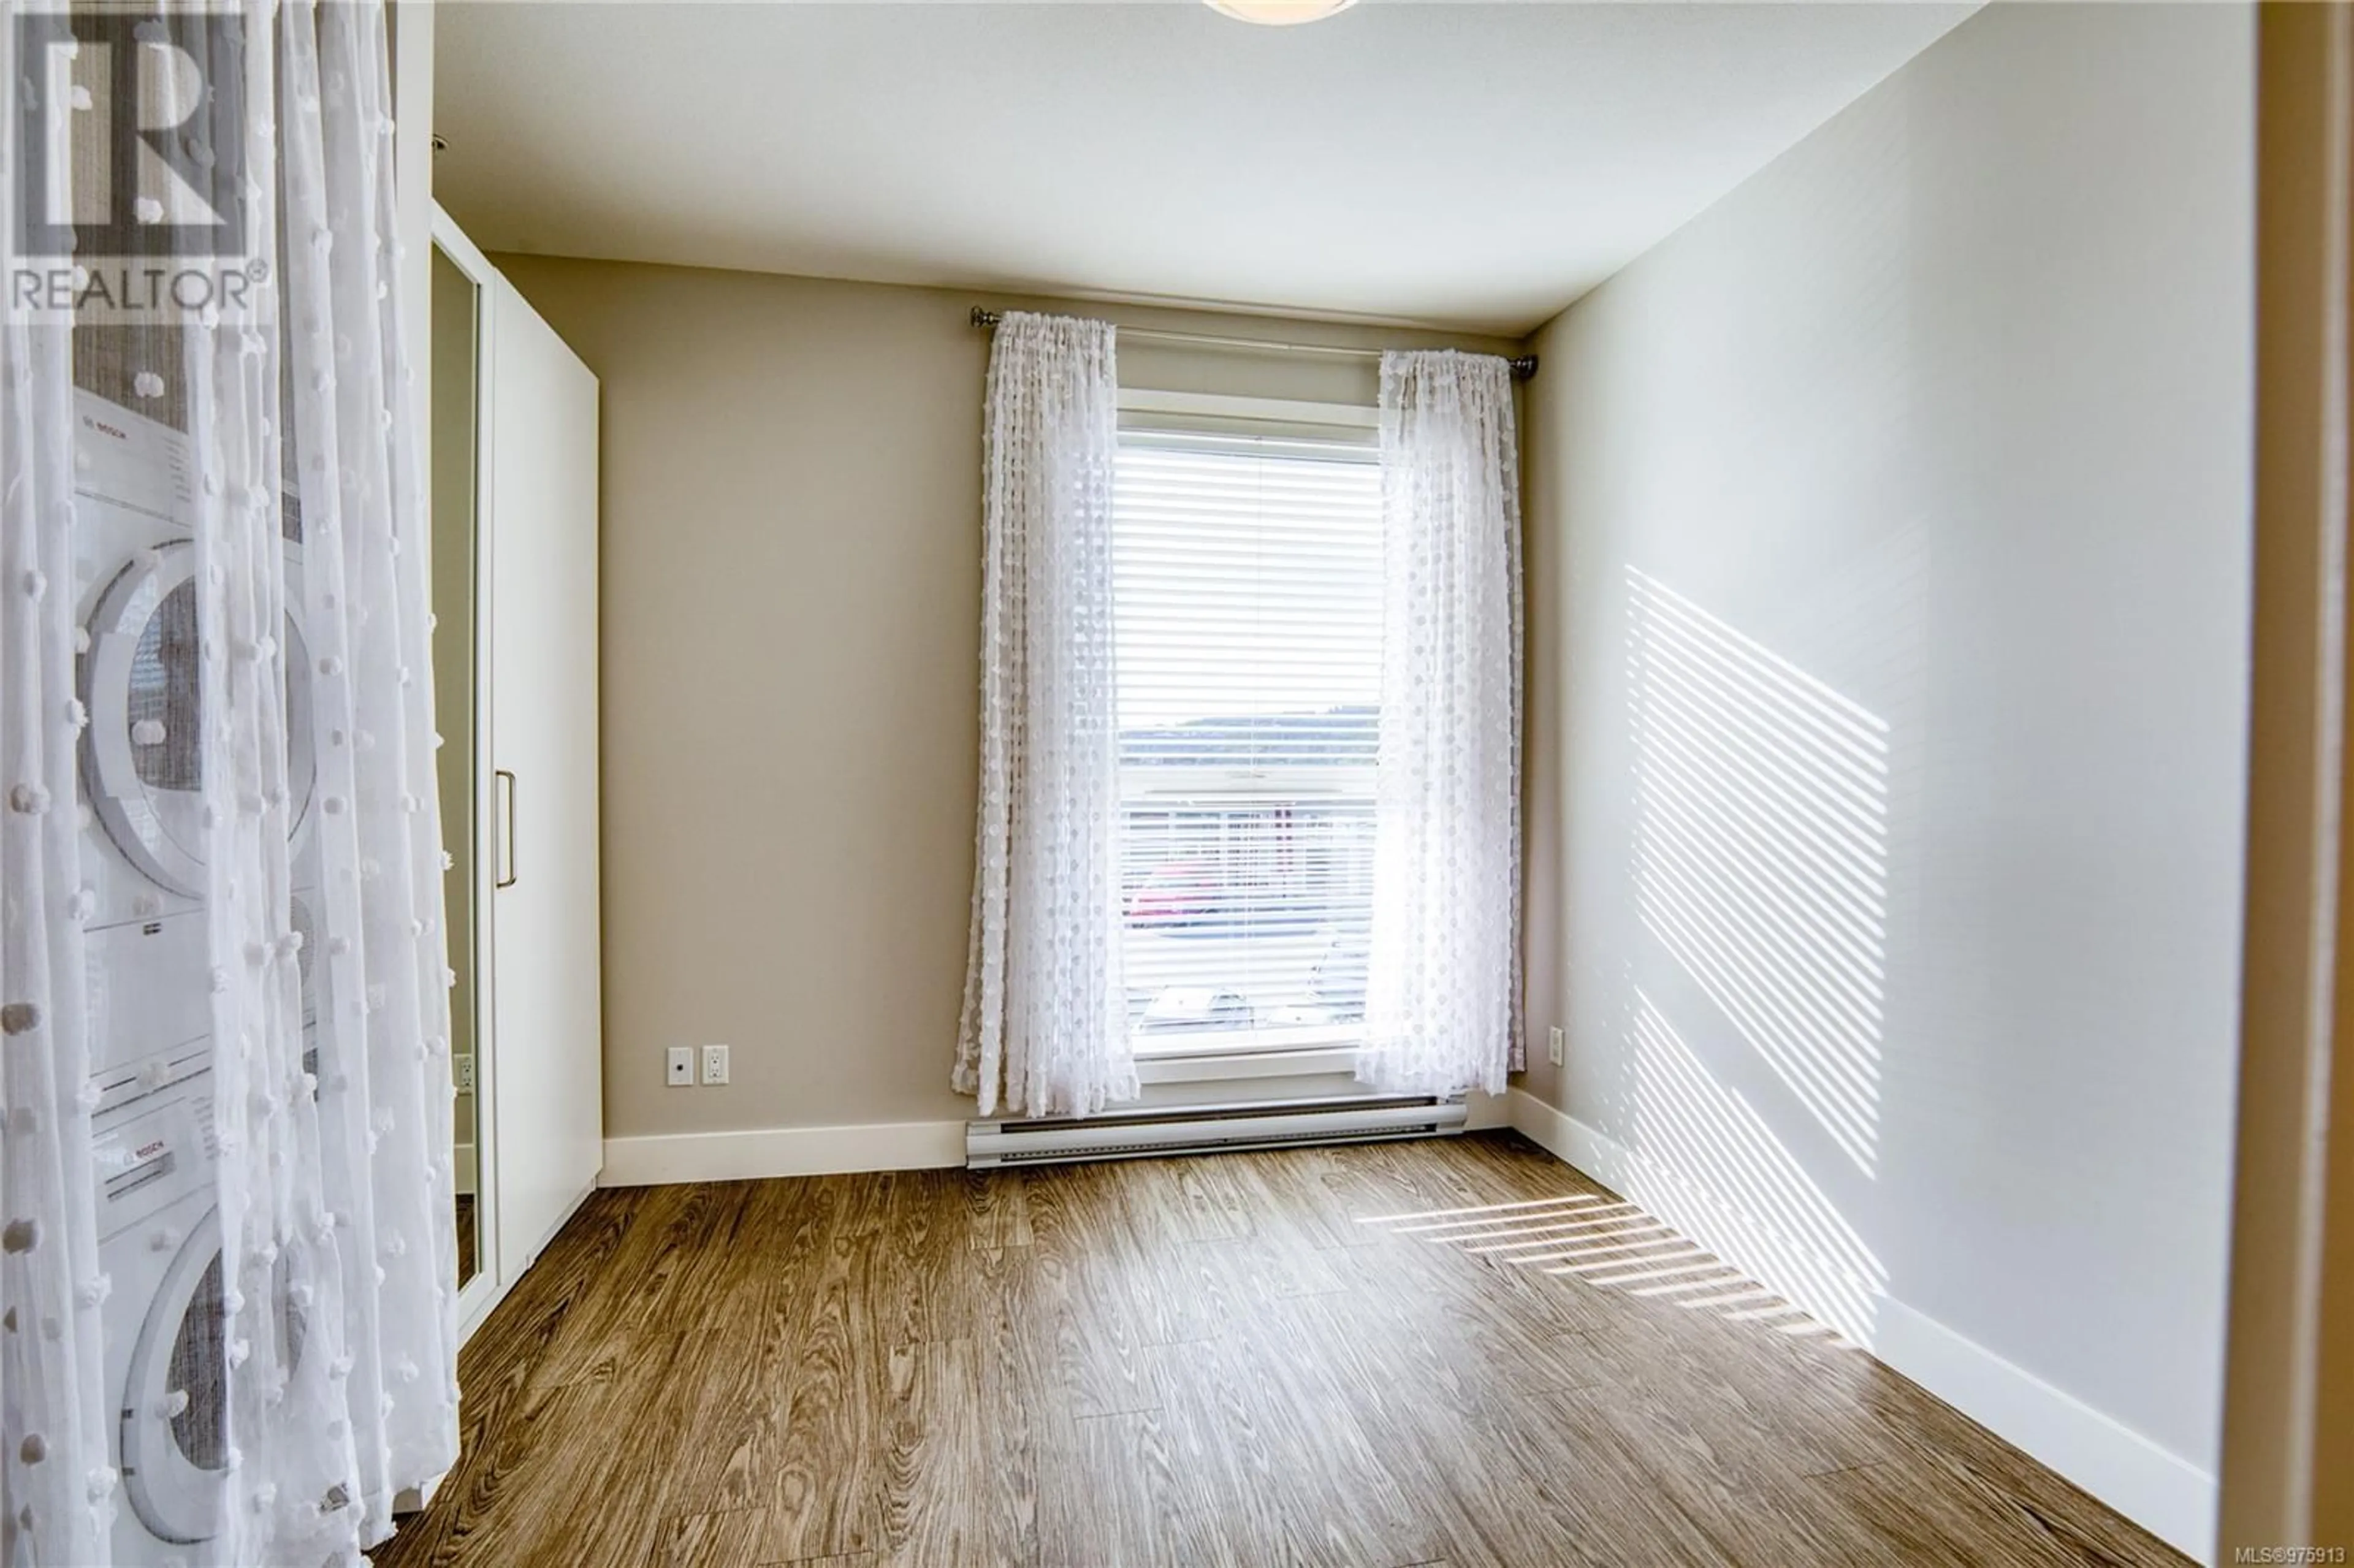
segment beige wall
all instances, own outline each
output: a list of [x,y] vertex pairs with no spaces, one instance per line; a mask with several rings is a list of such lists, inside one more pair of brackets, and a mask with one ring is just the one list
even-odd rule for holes
[[1797,1298],[1840,1319],[1898,1365],[1966,1371],[1936,1389],[2195,1551],[2211,1541],[2231,1160],[2249,616],[2252,22],[2242,7],[1989,6],[1548,327],[1530,411],[1531,1033],[1567,1025],[1567,1072],[1535,1063],[1529,1086],[1645,1162],[1644,1196],[1726,1232]]
[[[607,1135],[964,1119],[971,1107],[947,1086],[961,992],[970,882],[978,715],[981,405],[989,340],[967,321],[976,294],[713,271],[503,256],[495,261],[600,378],[603,398],[602,634]],[[1123,379],[1137,385],[1371,402],[1375,380],[1365,361],[1190,353],[1136,344],[1122,350]],[[1063,307],[1124,321],[1299,340],[1423,344],[1429,335],[1082,305]],[[725,1042],[732,1046],[732,1085],[673,1090],[663,1084],[665,1046]]]

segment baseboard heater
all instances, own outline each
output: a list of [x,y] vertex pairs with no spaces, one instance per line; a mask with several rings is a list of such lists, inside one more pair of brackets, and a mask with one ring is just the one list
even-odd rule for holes
[[1202,1107],[1142,1107],[1087,1118],[968,1122],[968,1168],[985,1168],[1394,1139],[1460,1133],[1468,1112],[1463,1099],[1431,1097],[1356,1097],[1237,1103]]

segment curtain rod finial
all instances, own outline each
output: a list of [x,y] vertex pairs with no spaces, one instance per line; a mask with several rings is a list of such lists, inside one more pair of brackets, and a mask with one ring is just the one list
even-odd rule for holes
[[1511,358],[1507,362],[1513,378],[1522,381],[1532,380],[1537,373],[1539,363],[1537,355],[1531,355]]
[[994,328],[1002,319],[1002,313],[981,306],[974,306],[970,313],[970,323],[977,328]]

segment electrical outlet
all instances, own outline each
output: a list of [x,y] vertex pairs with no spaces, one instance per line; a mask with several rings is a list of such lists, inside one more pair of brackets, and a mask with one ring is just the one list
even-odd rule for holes
[[702,1082],[705,1085],[726,1085],[729,1081],[729,1047],[725,1044],[705,1044],[702,1052]]
[[1557,1067],[1564,1065],[1564,1032],[1561,1026],[1552,1026],[1549,1031],[1548,1054],[1551,1064]]
[[673,1046],[667,1050],[667,1086],[693,1086],[695,1081],[695,1054],[694,1048],[686,1046]]
[[457,1054],[453,1059],[454,1081],[456,1091],[461,1094],[472,1094],[475,1088],[475,1058],[472,1053]]

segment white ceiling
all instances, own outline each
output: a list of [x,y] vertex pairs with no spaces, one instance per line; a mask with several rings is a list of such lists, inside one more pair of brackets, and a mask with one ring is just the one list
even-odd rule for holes
[[1370,0],[1327,22],[1290,28],[1251,27],[1184,0],[1161,4],[441,4],[437,14],[437,196],[485,249],[924,284],[1155,299],[1367,316],[1516,334],[1536,325],[1684,222],[1967,16],[1971,5],[1425,4]]

